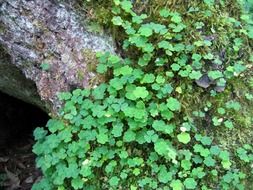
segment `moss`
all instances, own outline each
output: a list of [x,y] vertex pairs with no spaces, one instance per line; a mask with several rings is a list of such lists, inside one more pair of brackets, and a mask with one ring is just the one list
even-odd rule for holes
[[98,61],[96,57],[96,53],[90,49],[83,49],[82,51],[82,55],[83,55],[85,60],[84,62],[87,66],[88,72],[94,72],[96,71],[96,67],[98,63]]
[[[198,88],[195,84],[187,80],[173,81],[173,86],[181,87],[182,92],[175,92],[175,96],[182,102],[182,108],[185,115],[194,119],[198,125],[196,126],[199,133],[210,135],[215,139],[215,142],[231,152],[235,152],[237,148],[242,147],[243,144],[253,144],[253,129],[252,131],[253,122],[252,118],[253,114],[253,103],[245,98],[245,93],[253,94],[253,72],[250,68],[247,74],[236,79],[228,81],[225,91],[214,96],[210,93],[214,86],[207,89]],[[169,26],[170,22],[158,17],[160,8],[168,8],[173,11],[176,11],[182,14],[184,22],[187,26],[187,30],[183,35],[183,42],[187,44],[193,44],[197,39],[214,38],[212,47],[200,47],[194,51],[203,53],[210,52],[219,57],[223,51],[226,58],[223,59],[224,67],[233,64],[229,61],[232,59],[236,60],[237,55],[241,53],[240,60],[251,67],[252,63],[247,60],[252,53],[252,49],[250,45],[253,42],[246,38],[240,30],[234,30],[235,27],[230,23],[227,22],[228,17],[234,18],[235,20],[240,21],[241,9],[240,5],[237,0],[226,0],[216,3],[215,7],[210,10],[202,1],[198,0],[187,2],[183,0],[174,0],[166,1],[162,0],[146,1],[136,0],[134,6],[135,11],[140,14],[145,13],[149,15],[149,21],[163,22]],[[121,45],[125,37],[120,28],[116,28],[111,24],[112,12],[112,1],[92,1],[92,3],[87,3],[87,10],[91,6],[92,13],[89,18],[110,29],[114,34],[115,41]],[[234,111],[228,110],[227,113],[234,124],[234,129],[229,129],[224,127],[224,123],[219,126],[214,127],[212,121],[212,116],[223,117],[216,112],[219,107],[225,107],[227,102],[232,100],[239,102],[241,106],[240,111]],[[251,189],[253,177],[249,166],[241,163],[237,158],[232,158],[238,168],[242,168],[248,175],[245,183]],[[235,37],[240,37],[244,42],[244,46],[240,48],[240,51],[234,51],[233,46]],[[124,54],[136,61],[140,55],[137,49],[132,49]],[[197,22],[203,22],[205,26],[197,31],[194,25]],[[192,113],[195,111],[201,111],[205,113],[205,117],[197,117]],[[190,7],[198,7],[200,11],[193,12],[190,14],[187,13]],[[89,71],[94,72],[96,64],[90,64]],[[208,107],[207,102],[211,104],[207,111],[204,109]],[[206,73],[211,66],[206,66]],[[161,39],[151,39],[156,42]],[[171,64],[171,60],[168,60],[168,65]],[[91,57],[87,51],[87,57]],[[155,73],[160,73],[158,69]],[[127,17],[126,15],[121,15]]]
[[[87,71],[92,77],[89,81],[89,87],[91,88],[105,81],[106,79],[106,77],[96,72],[96,68],[98,63],[98,60],[96,56],[96,53],[90,49],[83,49],[82,53],[85,59],[85,61],[84,62],[87,67]],[[78,75],[80,80],[82,80],[84,77],[85,73],[83,73],[80,71],[79,70]]]
[[[163,8],[167,8],[182,13],[184,22],[189,26],[190,26],[184,34],[184,42],[188,44],[193,44],[194,40],[199,39],[213,35],[215,40],[211,49],[204,49],[200,47],[199,51],[203,53],[211,51],[215,54],[220,53],[225,47],[228,59],[226,60],[226,64],[229,64],[229,57],[237,56],[237,52],[231,51],[227,47],[232,45],[235,36],[241,36],[246,42],[247,40],[240,34],[234,31],[230,24],[226,20],[228,16],[239,20],[242,12],[241,7],[237,0],[226,0],[215,3],[217,4],[211,9],[210,16],[202,16],[208,13],[209,7],[202,2],[198,0],[187,2],[183,0],[175,0],[165,1],[161,0],[147,1],[136,0],[134,3],[134,11],[140,14],[144,13],[148,14],[150,20],[162,21],[158,19],[159,11]],[[252,122],[250,118],[251,118],[253,111],[252,105],[242,96],[246,92],[252,92],[252,89],[248,89],[248,84],[245,80],[249,79],[253,72],[249,72],[247,76],[241,78],[233,81],[229,81],[230,84],[223,93],[219,94],[213,99],[210,95],[206,95],[211,89],[206,90],[193,88],[195,90],[186,89],[183,91],[187,93],[178,94],[183,103],[184,110],[189,114],[194,110],[199,108],[191,105],[201,105],[201,102],[209,101],[213,104],[214,110],[225,102],[233,99],[239,101],[242,106],[242,110],[241,114],[235,113],[234,112],[233,119],[237,121],[237,124],[246,128],[251,127]],[[116,34],[120,34],[122,33],[119,28],[114,28],[111,23],[111,19],[113,15],[111,11],[113,7],[113,1],[93,1],[84,3],[90,19],[91,20],[95,21],[105,27],[109,27]],[[247,62],[248,55],[252,53],[251,47],[249,45],[244,47],[240,50],[245,53],[241,60]],[[196,21],[203,22],[205,26],[202,30],[203,32],[196,30],[193,25]],[[129,51],[127,55],[134,59],[138,58],[138,53],[135,48],[133,51]],[[200,11],[194,12],[191,14],[186,14],[190,7],[198,7]],[[115,41],[121,43],[125,36],[122,35],[115,35]],[[89,67],[89,71],[94,71],[95,63]],[[178,81],[177,87],[181,85],[180,83],[185,83],[185,81]],[[211,29],[215,30],[214,35],[211,31]],[[205,32],[205,36],[201,34]]]

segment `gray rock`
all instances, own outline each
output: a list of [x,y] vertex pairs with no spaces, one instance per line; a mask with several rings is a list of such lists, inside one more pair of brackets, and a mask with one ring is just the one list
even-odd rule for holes
[[213,89],[217,92],[223,92],[224,91],[226,87],[224,86],[217,86]]
[[[40,107],[47,104],[48,111],[57,111],[61,104],[56,97],[59,92],[71,90],[72,87],[78,87],[83,88],[91,86],[90,81],[94,81],[94,73],[88,68],[91,68],[90,64],[96,64],[95,53],[101,51],[108,51],[114,54],[114,44],[110,37],[106,36],[99,36],[87,31],[85,26],[81,24],[85,18],[80,17],[78,13],[71,7],[54,0],[3,0],[0,4],[0,44],[8,53],[11,57],[11,61],[8,65],[10,69],[15,68],[19,70],[30,82],[36,85],[37,96],[33,95],[34,91],[27,83],[17,83],[16,90],[12,87],[7,90],[6,88],[16,76],[7,73],[9,80],[4,82],[0,90],[17,97],[32,102]],[[43,63],[48,64],[50,69],[45,71],[40,67]],[[5,75],[0,75],[0,82],[4,80]],[[22,93],[23,89],[27,89],[27,93]],[[5,71],[1,70],[1,61],[0,64],[0,73]],[[41,100],[37,99],[38,95]]]
[[208,88],[213,82],[208,76],[207,74],[204,74],[200,79],[196,80],[195,81],[197,85],[203,88]]

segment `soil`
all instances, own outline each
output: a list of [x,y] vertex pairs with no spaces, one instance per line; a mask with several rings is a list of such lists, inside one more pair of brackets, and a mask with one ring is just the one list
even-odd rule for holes
[[48,119],[49,119],[48,115],[36,107],[16,99],[5,94],[0,93],[0,190],[30,190],[33,184],[37,181],[41,179],[41,172],[36,168],[35,163],[35,156],[32,152],[32,147],[34,143],[33,136],[33,132],[35,128],[39,126],[41,127],[45,126]]
[[24,139],[0,150],[0,189],[7,190],[30,190],[33,184],[37,181],[41,179],[41,174],[40,170],[36,168],[35,163],[35,156],[32,152],[32,147],[34,143],[32,137],[28,138],[29,139]]

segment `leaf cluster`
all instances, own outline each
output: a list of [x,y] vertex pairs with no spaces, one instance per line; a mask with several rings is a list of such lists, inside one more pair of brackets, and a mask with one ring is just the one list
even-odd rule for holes
[[[123,43],[123,49],[128,56],[125,60],[118,56],[107,53],[101,53],[97,55],[99,63],[96,69],[98,73],[109,76],[106,82],[90,89],[77,89],[72,92],[59,93],[59,99],[65,103],[58,118],[51,119],[47,125],[48,131],[42,128],[37,128],[34,133],[37,142],[34,146],[34,152],[37,156],[37,166],[42,169],[44,176],[43,180],[34,185],[33,189],[56,189],[60,190],[69,189],[128,189],[132,190],[143,189],[173,190],[196,189],[206,190],[217,189],[244,189],[245,173],[239,169],[241,165],[253,163],[252,147],[248,145],[239,148],[234,152],[220,144],[204,128],[208,125],[213,128],[224,128],[230,132],[240,122],[232,116],[243,109],[240,102],[229,97],[222,102],[217,97],[227,91],[234,80],[241,77],[249,72],[249,65],[252,61],[249,55],[252,51],[247,43],[251,40],[251,35],[247,30],[248,25],[244,18],[237,19],[224,15],[211,25],[205,23],[216,14],[216,9],[223,6],[223,1],[206,0],[189,8],[187,14],[173,9],[164,8],[159,11],[159,18],[150,17],[146,14],[138,14],[134,12],[134,6],[130,0],[114,0],[112,24],[124,30],[126,37]],[[201,101],[197,102],[198,110],[193,110],[197,107],[192,102],[194,91],[201,92]],[[250,91],[245,97],[248,102],[252,100]],[[193,23],[189,22],[194,14],[197,18]],[[223,29],[233,32],[224,36]],[[219,40],[223,40],[221,44],[217,44]],[[233,158],[238,157],[240,162]],[[241,55],[241,50],[246,53]]]

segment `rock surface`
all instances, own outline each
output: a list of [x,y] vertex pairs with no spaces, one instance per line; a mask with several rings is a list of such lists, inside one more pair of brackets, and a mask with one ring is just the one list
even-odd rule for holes
[[[21,82],[18,87],[13,87],[9,89],[4,88],[16,77],[15,71],[12,77],[8,76],[9,80],[6,84],[3,83],[5,75],[0,75],[0,90],[29,102],[33,103],[42,108],[45,104],[49,112],[56,111],[61,105],[57,98],[57,93],[70,90],[77,87],[88,87],[93,85],[95,74],[90,69],[92,65],[96,64],[95,52],[104,51],[114,52],[114,46],[112,40],[106,36],[99,36],[88,32],[80,22],[86,18],[81,18],[69,5],[53,0],[4,0],[0,2],[0,44],[7,52],[11,58],[11,63],[7,63],[8,69],[17,68],[22,72],[24,76],[35,84],[39,96],[43,103],[34,95],[34,90],[28,84]],[[4,73],[6,62],[0,60],[0,74]],[[16,91],[10,90],[16,88]]]
[[[11,60],[9,55],[5,54],[3,50],[1,48],[0,50],[0,91],[5,92],[3,93],[9,94],[18,99],[20,99],[30,104],[36,105],[38,106],[45,111],[46,111],[46,107],[44,103],[41,100],[37,92],[36,86],[33,81],[30,80],[26,78],[18,68],[13,64],[11,64]],[[0,102],[4,101],[1,96]]]

